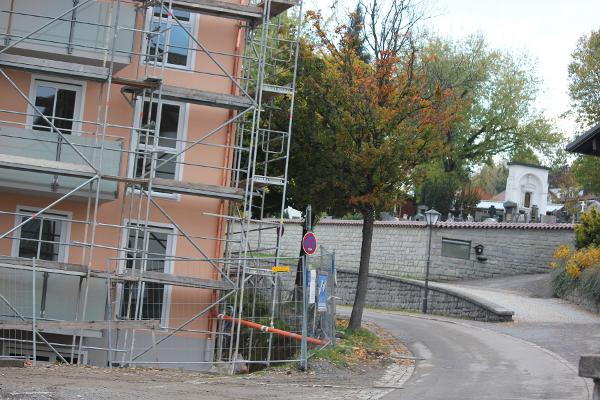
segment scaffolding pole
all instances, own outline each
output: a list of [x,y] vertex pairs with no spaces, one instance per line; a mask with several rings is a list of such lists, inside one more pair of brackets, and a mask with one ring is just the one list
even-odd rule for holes
[[[99,83],[96,122],[80,117],[68,120],[82,127],[66,131],[59,126],[65,119],[48,115],[4,70],[4,63],[0,73],[32,112],[0,110],[24,118],[31,116],[42,119],[56,139],[38,137],[31,141],[57,143],[55,164],[19,160],[0,163],[0,175],[3,170],[52,175],[53,191],[68,177],[71,181],[63,193],[30,216],[16,216],[15,224],[0,234],[0,240],[23,240],[13,235],[37,219],[41,220],[36,244],[39,258],[41,246],[55,243],[43,237],[44,220],[55,224],[82,224],[83,239],[58,244],[60,249],[80,247],[81,264],[56,263],[52,266],[34,257],[32,264],[32,309],[33,361],[39,353],[36,344],[38,337],[65,364],[67,359],[41,335],[36,314],[36,273],[43,271],[44,279],[42,302],[46,299],[47,279],[52,274],[77,277],[74,321],[57,321],[58,326],[73,327],[71,344],[60,344],[70,350],[70,361],[84,362],[84,351],[95,348],[104,350],[109,368],[120,358],[121,365],[145,363],[171,365],[158,357],[167,339],[195,333],[216,340],[213,359],[180,362],[184,364],[226,362],[232,373],[241,356],[251,363],[267,363],[283,360],[273,358],[273,325],[281,307],[281,278],[260,273],[288,258],[282,256],[280,249],[285,202],[302,10],[301,2],[266,0],[259,4],[237,5],[227,3],[217,12],[194,7],[192,11],[219,17],[239,19],[237,42],[244,36],[246,45],[237,45],[234,53],[224,50],[210,51],[177,12],[175,0],[141,1],[141,19],[152,21],[148,27],[122,25],[123,7],[130,7],[130,1],[111,0],[104,23],[80,21],[78,11],[98,2],[86,0],[77,2],[55,17],[9,10],[11,24],[13,14],[43,19],[43,23],[27,34],[10,41],[0,52],[8,54],[33,40],[49,46],[57,43],[35,36],[63,22],[69,22],[69,35],[65,43],[67,56],[74,56],[78,50],[104,52],[102,78],[86,73],[75,58],[56,67],[71,63],[68,74]],[[163,105],[174,99],[184,104],[198,104],[230,110],[229,116],[205,133],[195,133],[192,139],[176,137],[172,150],[165,152],[162,140]],[[146,308],[154,306],[150,297],[151,285],[162,285],[160,307],[172,307],[163,301],[167,293],[192,293],[199,298],[212,289],[211,301],[196,304],[194,309],[181,312],[192,316],[171,327],[167,319],[159,330],[151,329],[152,344],[147,346],[136,339],[136,327],[131,327],[114,318],[144,322]],[[230,83],[228,97],[194,88],[187,95],[168,84],[169,55],[183,50],[204,55],[213,69],[193,65],[190,72],[223,79]],[[106,345],[90,347],[84,343],[84,328],[93,295],[97,295],[93,279],[102,279],[105,292]],[[218,198],[221,203],[218,213],[199,210],[184,221],[175,218],[161,191],[169,191],[177,196]],[[258,340],[251,339],[248,346],[242,342],[242,326],[216,317],[222,309],[236,321],[265,317],[269,319],[267,350],[262,360],[250,360],[253,354],[258,354]],[[158,215],[173,228],[166,240],[182,236],[194,255],[167,254],[163,257],[149,246],[160,242],[153,235],[152,215]],[[164,169],[177,168],[222,169],[224,187],[200,187],[200,183],[163,178]],[[214,287],[199,284],[200,280],[150,277],[154,263],[174,264],[190,261],[193,275],[202,276],[204,270],[212,270]],[[222,147],[228,156],[222,164],[183,162],[181,158],[202,146]],[[123,86],[121,92],[133,109],[131,126],[111,119],[115,100],[113,84]],[[187,226],[201,216],[219,219],[227,227],[215,235],[193,233]],[[104,30],[104,42],[100,47],[77,43],[76,26],[86,26]],[[118,223],[103,211],[103,186],[114,181],[118,190],[114,197],[120,213]],[[73,203],[66,201],[85,197],[81,214],[64,217],[44,216],[60,204],[68,209]],[[289,117],[287,127],[272,127],[272,111],[278,109],[277,96],[283,96]],[[116,58],[128,54],[135,66],[136,79],[120,76]],[[264,223],[266,198],[272,191],[277,198],[277,223]],[[108,152],[117,152],[118,162],[127,166],[125,173],[107,174]],[[128,53],[117,46],[121,32],[131,32],[137,47]],[[189,50],[171,46],[171,33],[176,29],[190,41]],[[277,229],[275,247],[261,245],[261,235],[265,229]],[[281,14],[294,7],[289,32],[282,28]],[[232,57],[240,66],[241,74],[225,66],[222,57]],[[63,161],[64,147],[78,156],[77,165]],[[266,315],[258,315],[263,294],[269,292]],[[100,240],[100,230],[112,232],[110,246]],[[225,130],[227,137],[225,144],[208,143]],[[104,251],[111,253],[102,269],[96,260]],[[17,312],[8,299],[1,295],[4,301],[23,322],[29,317]],[[28,265],[0,264],[0,269],[28,269]],[[77,135],[87,136],[91,125],[94,141],[82,143]],[[188,326],[204,317],[208,319],[207,328]],[[116,137],[130,149],[108,145]],[[141,359],[150,351],[154,351],[154,362]],[[282,70],[286,70],[291,81],[281,82]],[[216,246],[217,252],[206,250],[207,245]],[[128,271],[138,280],[126,278]],[[252,241],[258,231],[258,244]],[[142,120],[146,103],[149,109]]]

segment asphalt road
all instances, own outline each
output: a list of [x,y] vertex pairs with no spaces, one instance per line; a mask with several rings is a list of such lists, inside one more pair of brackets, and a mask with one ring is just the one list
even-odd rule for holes
[[425,319],[391,312],[365,311],[365,317],[385,328],[405,343],[418,359],[414,374],[404,387],[387,394],[383,399],[456,400],[494,399],[499,400],[518,399],[522,400],[537,399],[588,399],[589,393],[585,381],[578,377],[574,367],[558,356],[533,344],[508,335],[465,323],[435,319]]

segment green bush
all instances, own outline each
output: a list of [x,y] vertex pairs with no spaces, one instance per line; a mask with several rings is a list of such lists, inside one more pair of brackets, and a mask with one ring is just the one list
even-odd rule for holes
[[566,294],[570,292],[578,286],[578,279],[571,276],[566,270],[564,265],[560,265],[553,269],[551,273],[551,285],[553,292],[556,296],[561,297]]
[[582,215],[580,223],[575,228],[575,246],[578,250],[592,245],[600,247],[600,213],[594,208],[592,208]]

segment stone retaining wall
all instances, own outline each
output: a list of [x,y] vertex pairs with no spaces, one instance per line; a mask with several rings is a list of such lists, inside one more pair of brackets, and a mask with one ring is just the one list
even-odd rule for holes
[[[466,318],[479,321],[498,322],[512,321],[513,312],[477,298],[465,295],[446,288],[439,288],[434,283],[430,283],[428,302],[429,313],[449,316]],[[388,309],[397,309],[413,311],[420,311],[422,302],[424,286],[422,282],[407,279],[385,276],[372,273],[369,277],[369,283],[366,302],[366,306]],[[354,271],[338,270],[337,277],[336,296],[341,304],[352,304],[354,300],[358,274]]]
[[[455,280],[483,278],[549,271],[549,263],[556,247],[573,241],[573,226],[569,224],[481,223],[442,223],[433,230],[431,256],[431,278],[435,280]],[[402,221],[378,222],[375,224],[371,258],[370,271],[388,276],[407,277],[423,279],[426,264],[428,229],[422,222]],[[337,267],[358,271],[362,233],[362,221],[350,221],[322,220],[316,226],[314,230],[320,244],[330,250],[336,250]],[[302,231],[302,222],[298,220],[286,220],[281,246],[284,255],[297,256],[299,251]],[[442,238],[469,241],[471,246],[470,260],[442,256]],[[253,248],[271,248],[275,246],[277,232],[273,229],[252,232]],[[474,247],[480,244],[484,246],[483,260],[478,259],[475,254]],[[261,239],[260,246],[258,242],[259,232]]]

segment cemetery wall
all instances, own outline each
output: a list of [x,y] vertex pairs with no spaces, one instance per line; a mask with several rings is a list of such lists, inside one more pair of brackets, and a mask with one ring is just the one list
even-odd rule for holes
[[[547,272],[555,248],[565,243],[572,243],[574,236],[572,224],[451,222],[438,224],[432,231],[430,277],[434,280],[448,281]],[[429,228],[422,222],[410,221],[382,221],[375,224],[370,266],[371,273],[389,276],[422,279],[425,274]],[[321,220],[314,230],[320,245],[331,251],[335,251],[338,268],[353,271],[358,271],[362,233],[362,221]],[[284,225],[284,231],[281,241],[282,255],[298,256],[302,232],[302,220],[287,220]],[[251,248],[267,249],[275,247],[277,236],[275,229],[253,230],[251,238]],[[458,258],[453,250],[453,243],[459,243],[459,249],[465,249],[464,258]],[[474,249],[479,245],[483,246],[483,253],[478,255]]]

